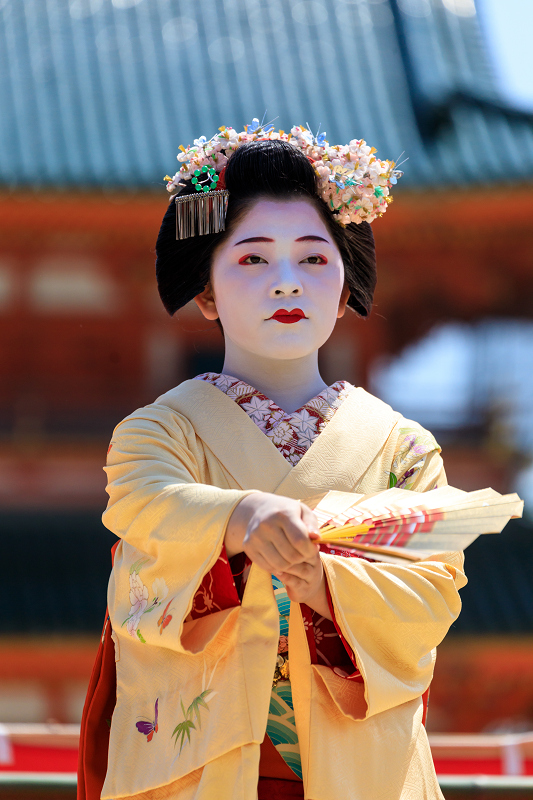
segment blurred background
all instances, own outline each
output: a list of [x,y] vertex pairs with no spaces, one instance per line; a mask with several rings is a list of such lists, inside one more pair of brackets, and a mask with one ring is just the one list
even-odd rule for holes
[[48,0],[0,0],[0,523],[3,562],[0,655],[0,775],[28,770],[74,771],[77,727],[104,617],[113,536],[99,521],[106,502],[103,463],[113,427],[120,419],[184,379],[222,365],[222,336],[191,305],[170,320],[159,301],[154,280],[154,242],[168,201],[163,176],[176,171],[178,147],[225,124],[239,129],[264,113],[284,130],[298,123],[325,130],[331,144],[363,136],[386,159],[408,158],[390,213],[373,225],[378,247],[379,282],[374,313],[367,322],[347,313],[320,356],[326,382],[342,378],[363,386],[433,431],[441,445],[450,483],[467,490],[490,486],[501,492],[518,491],[526,501],[525,519],[512,522],[501,537],[482,536],[467,552],[468,585],[463,591],[464,611],[439,650],[428,723],[439,774],[533,775],[533,288],[533,4],[528,0]]

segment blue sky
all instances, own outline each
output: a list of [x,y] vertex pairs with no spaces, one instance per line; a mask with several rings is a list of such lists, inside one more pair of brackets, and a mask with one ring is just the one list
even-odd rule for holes
[[486,32],[489,46],[493,56],[494,64],[501,89],[505,96],[514,103],[528,109],[533,110],[533,0],[475,0],[478,12]]

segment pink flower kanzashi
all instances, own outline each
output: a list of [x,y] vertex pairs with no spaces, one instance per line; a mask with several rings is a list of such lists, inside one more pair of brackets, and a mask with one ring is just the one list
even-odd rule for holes
[[[222,170],[233,152],[243,144],[261,139],[288,141],[311,160],[318,177],[317,193],[334,211],[334,218],[343,224],[366,221],[372,222],[378,214],[383,214],[388,207],[385,201],[372,201],[371,205],[354,206],[351,201],[357,196],[357,184],[362,180],[373,189],[380,187],[388,190],[402,174],[393,162],[376,158],[375,149],[368,146],[363,139],[353,139],[346,145],[329,146],[324,133],[314,133],[307,127],[293,126],[288,134],[283,131],[274,131],[273,126],[263,128],[254,118],[255,126],[246,126],[246,130],[239,133],[231,127],[223,127],[208,141],[205,136],[195,140],[193,146],[181,147],[178,157],[181,167],[177,174],[167,182],[167,191],[174,193],[182,181],[190,179],[195,169],[204,165],[213,166],[218,173]],[[333,197],[330,183],[339,167],[348,172],[351,182],[342,196]]]

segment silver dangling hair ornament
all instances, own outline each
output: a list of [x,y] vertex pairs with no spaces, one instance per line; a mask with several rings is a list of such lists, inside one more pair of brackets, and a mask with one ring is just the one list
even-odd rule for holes
[[176,239],[179,240],[198,235],[217,233],[224,231],[229,194],[227,190],[217,190],[198,194],[189,194],[175,197],[176,213]]
[[217,190],[217,186],[222,176],[217,174],[214,168],[204,165],[194,171],[190,181],[196,193],[175,196],[176,214],[176,239],[179,240],[198,235],[204,235],[224,231],[229,192],[222,188],[224,182],[221,182],[221,189]]

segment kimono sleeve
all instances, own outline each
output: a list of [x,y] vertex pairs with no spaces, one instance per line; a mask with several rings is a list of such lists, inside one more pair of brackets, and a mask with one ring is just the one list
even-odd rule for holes
[[[109,595],[109,609],[114,630],[124,627],[130,635],[183,652],[200,652],[215,635],[231,610],[227,608],[205,618],[184,623],[192,608],[194,596],[204,577],[224,556],[223,545],[227,522],[235,506],[249,492],[220,488],[203,483],[195,433],[189,421],[177,413],[160,406],[152,406],[141,410],[119,424],[115,430],[108,455],[107,467],[109,503],[103,517],[103,524],[123,540],[116,553]],[[161,638],[161,626],[165,621],[165,613],[181,623],[170,626]]]
[[[446,485],[447,481],[441,454],[441,449],[432,434],[416,422],[403,418],[398,426],[397,441],[390,473],[391,477],[390,485],[396,485],[400,488],[421,492]],[[332,623],[322,623],[323,627],[334,626],[345,652],[339,651],[337,641],[335,645],[336,660],[331,662],[331,669],[349,680],[362,681],[355,653],[342,633],[328,587],[328,600],[332,617]],[[346,551],[343,555],[346,559],[354,556]],[[308,631],[312,623],[308,622]],[[333,636],[330,631],[327,636]],[[327,644],[333,645],[332,641]]]
[[[345,694],[343,701],[345,713],[359,719],[368,717],[422,696],[431,683],[435,658],[435,650],[460,612],[461,604],[458,592],[467,582],[463,570],[463,557],[461,553],[448,553],[433,555],[428,559],[405,566],[368,562],[362,559],[343,558],[321,553],[336,620],[344,638],[353,652],[364,682],[365,712],[361,712],[360,698],[354,697],[354,709],[350,709],[350,697]],[[333,697],[338,700],[338,680],[324,668],[318,668]]]
[[422,492],[447,485],[447,480],[441,455],[441,448],[431,433],[416,422],[403,418],[398,426],[398,437],[393,460],[391,467],[389,485],[405,489]]

